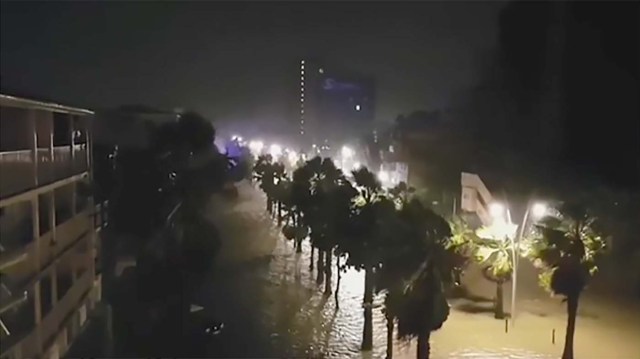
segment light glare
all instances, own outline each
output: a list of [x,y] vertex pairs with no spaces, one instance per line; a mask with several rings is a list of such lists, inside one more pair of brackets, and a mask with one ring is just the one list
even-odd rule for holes
[[274,159],[274,160],[281,156],[282,152],[282,148],[280,145],[276,144],[272,144],[270,147],[270,148],[269,152]]
[[341,154],[344,159],[349,159],[353,157],[355,153],[354,150],[347,146],[343,146],[341,150]]
[[494,220],[499,219],[503,219],[503,217],[505,210],[504,206],[500,203],[495,203],[495,202],[490,204],[489,208],[489,212],[491,216]]
[[531,209],[532,214],[534,218],[541,218],[546,215],[547,211],[547,206],[543,203],[534,203]]

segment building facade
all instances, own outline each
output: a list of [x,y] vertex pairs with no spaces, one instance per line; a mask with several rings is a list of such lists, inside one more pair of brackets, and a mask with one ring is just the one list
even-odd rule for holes
[[299,64],[299,102],[298,131],[301,139],[301,143],[306,145],[314,143],[319,146],[329,143],[339,144],[352,141],[371,131],[375,115],[375,85],[373,79],[359,74],[312,59],[302,59]]
[[101,277],[96,264],[99,253],[99,234],[103,216],[96,216],[97,211],[91,193],[92,174],[90,121],[93,113],[87,110],[4,95],[0,95],[0,295],[0,359],[38,358],[60,358],[67,350],[86,324],[88,317],[101,298]]

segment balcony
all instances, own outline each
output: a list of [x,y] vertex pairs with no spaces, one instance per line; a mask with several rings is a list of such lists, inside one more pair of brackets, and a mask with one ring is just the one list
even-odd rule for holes
[[62,146],[54,147],[52,152],[48,149],[40,148],[36,151],[37,166],[34,166],[32,151],[28,150],[0,152],[0,198],[4,198],[21,193],[36,187],[36,178],[40,186],[73,176],[87,171],[89,167],[87,153],[87,143],[75,145],[73,155],[70,146]]
[[[12,293],[6,285],[3,288],[3,294],[8,296],[2,299],[2,303],[0,307],[0,319],[3,326],[0,331],[0,335],[2,343],[2,350],[13,347],[20,342],[24,343],[29,347],[36,347],[36,336],[34,334],[35,325],[34,306],[34,294],[33,290]],[[24,349],[28,352],[30,350]]]
[[35,181],[33,159],[31,150],[21,150],[17,151],[0,152],[0,198],[2,198],[22,192],[35,186]]
[[[34,296],[32,290],[27,291],[25,296],[20,303],[16,304],[10,309],[3,303],[2,308],[7,310],[0,315],[10,334],[2,333],[2,347],[1,358],[34,358],[39,356],[41,352],[41,344],[49,343],[55,340],[58,335],[66,335],[69,322],[76,319],[72,315],[86,300],[86,296],[91,294],[91,289],[94,285],[93,273],[87,271],[78,278],[64,295],[42,319],[39,325],[35,325],[34,306]],[[45,296],[41,296],[41,301],[46,300]],[[66,347],[61,348],[62,352],[66,351]]]

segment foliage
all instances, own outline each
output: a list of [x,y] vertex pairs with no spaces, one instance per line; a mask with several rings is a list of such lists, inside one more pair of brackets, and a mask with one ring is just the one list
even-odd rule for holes
[[475,248],[475,258],[479,264],[488,269],[485,273],[489,274],[486,279],[496,282],[501,282],[509,279],[513,270],[513,242],[510,240],[499,240],[491,238],[486,238],[476,237],[474,242]]
[[560,209],[561,217],[544,217],[537,226],[537,233],[530,241],[530,248],[526,254],[542,270],[541,281],[542,286],[553,293],[566,296],[578,294],[584,289],[590,277],[598,271],[597,260],[605,251],[605,241],[594,229],[596,218],[590,216],[586,210],[574,205],[565,205]]
[[542,269],[539,277],[541,286],[553,293],[564,296],[567,303],[567,311],[568,315],[565,342],[562,359],[573,359],[573,344],[579,297],[591,277],[596,273],[598,268],[596,262],[599,256],[605,252],[605,244],[602,238],[594,229],[595,217],[590,216],[585,208],[572,204],[565,204],[560,209],[560,217],[545,217],[537,227],[537,236],[533,238],[527,255]]

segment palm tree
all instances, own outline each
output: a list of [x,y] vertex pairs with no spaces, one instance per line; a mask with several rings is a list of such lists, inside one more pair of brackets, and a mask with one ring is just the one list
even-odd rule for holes
[[267,197],[267,210],[270,214],[272,211],[272,200],[269,196],[270,187],[273,185],[274,179],[274,172],[272,156],[267,154],[268,155],[260,155],[257,160],[255,164],[253,169],[254,175],[254,179],[258,182],[260,189],[264,192]]
[[273,197],[277,205],[276,210],[278,225],[281,224],[284,217],[284,212],[289,212],[292,206],[291,201],[291,182],[285,173],[274,172],[275,184],[273,190]]
[[[296,169],[292,174],[291,195],[291,200],[293,208],[293,225],[298,228],[300,228],[299,231],[308,232],[307,227],[308,229],[307,219],[305,215],[308,212],[312,202],[311,199],[311,181],[314,175],[310,167],[305,163]],[[297,252],[302,252],[301,239],[297,246]],[[313,253],[312,251],[311,262],[311,269],[313,269]]]
[[454,270],[454,288],[462,288],[462,273],[469,263],[469,259],[474,257],[475,247],[475,243],[477,243],[477,235],[462,218],[455,216],[449,221],[451,228],[452,234],[447,243],[448,254],[450,252],[451,264]]
[[402,202],[401,207],[389,212],[385,227],[381,233],[384,239],[379,243],[383,247],[381,265],[375,273],[375,286],[376,292],[385,291],[384,311],[387,327],[387,349],[386,358],[391,359],[393,355],[393,336],[395,321],[400,310],[401,301],[407,281],[420,264],[415,265],[414,247],[417,242],[415,233],[412,229],[412,224],[407,220],[412,216],[405,216],[401,214],[409,209],[406,202]]
[[408,280],[399,306],[398,319],[398,336],[402,339],[409,339],[417,337],[417,359],[427,359],[430,354],[430,333],[440,328],[449,316],[449,307],[444,292],[445,287],[451,283],[454,270],[447,258],[448,254],[447,245],[451,232],[449,225],[444,219],[429,209],[423,207],[418,200],[409,202],[409,207],[407,211],[403,211],[411,224],[409,228],[415,234],[408,236],[416,241],[412,246],[412,262],[416,264],[421,258],[423,263],[416,265],[417,269]]
[[287,175],[286,171],[285,166],[282,162],[274,162],[271,167],[273,180],[271,183],[267,183],[266,189],[268,197],[271,199],[276,206],[276,210],[275,213],[279,223],[281,222],[282,214],[282,204],[278,197],[282,198],[284,196],[284,192],[281,189],[280,183],[287,180]]
[[448,317],[450,309],[444,294],[443,283],[440,274],[433,264],[428,264],[424,269],[419,276],[416,277],[409,288],[404,294],[401,300],[400,310],[398,314],[398,337],[402,340],[409,340],[417,337],[417,359],[428,359],[430,355],[430,332],[440,329]]
[[573,343],[579,298],[589,280],[597,271],[596,259],[605,251],[605,243],[602,238],[594,229],[595,218],[589,215],[586,209],[576,205],[571,204],[560,207],[560,217],[550,216],[542,219],[537,227],[538,236],[531,240],[531,246],[526,254],[541,271],[539,277],[541,286],[554,294],[564,296],[567,306],[568,320],[564,347],[562,359],[573,359]]
[[344,265],[341,265],[341,257],[346,254],[344,248],[344,244],[350,234],[350,230],[351,222],[354,216],[354,202],[357,197],[358,193],[351,183],[341,176],[341,180],[335,188],[330,192],[327,209],[329,216],[329,231],[332,241],[336,258],[336,269],[337,277],[335,297],[336,307],[338,307],[338,295],[340,284],[341,272],[345,270]]
[[393,202],[385,197],[380,184],[377,180],[375,175],[366,168],[362,168],[352,172],[357,189],[360,197],[356,200],[356,208],[349,234],[344,243],[343,247],[348,254],[347,265],[365,272],[363,307],[364,307],[364,321],[362,345],[362,350],[372,350],[372,308],[374,284],[373,277],[375,269],[380,263],[381,247],[379,246],[380,236],[379,228],[384,227],[385,216],[395,208]]
[[342,234],[341,229],[344,228],[344,221],[349,219],[353,199],[357,193],[345,178],[341,170],[337,168],[331,159],[325,158],[322,163],[320,176],[316,182],[314,188],[314,193],[317,197],[319,208],[319,217],[322,234],[321,236],[322,240],[319,244],[319,248],[324,252],[325,258],[324,266],[325,282],[325,294],[331,294],[332,260],[334,249],[339,244],[339,240]]
[[497,319],[505,319],[504,306],[504,295],[503,286],[511,277],[513,270],[513,242],[506,237],[496,237],[488,228],[484,227],[478,230],[478,235],[475,239],[475,259],[482,267],[482,275],[488,280],[496,284],[496,293],[494,311],[494,317]]

